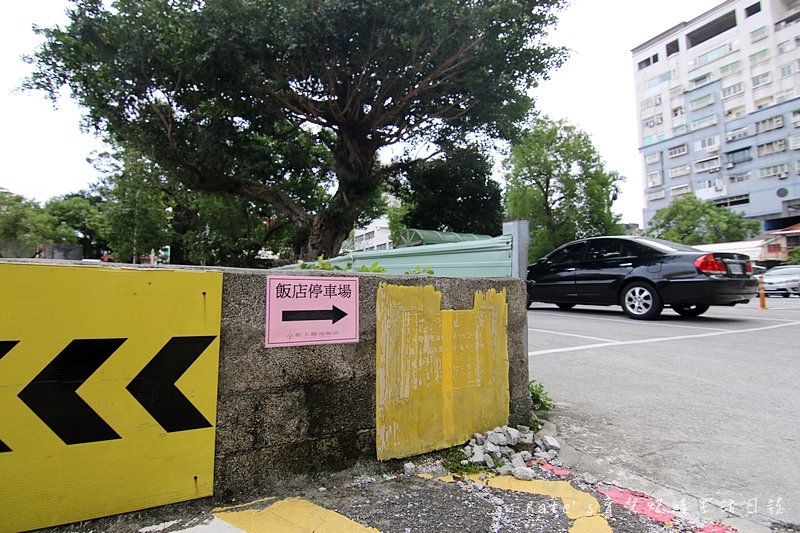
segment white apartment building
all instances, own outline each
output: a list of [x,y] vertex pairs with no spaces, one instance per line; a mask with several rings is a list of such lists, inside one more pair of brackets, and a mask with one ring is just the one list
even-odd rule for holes
[[393,248],[389,226],[388,216],[382,216],[363,228],[356,228],[353,233],[351,239],[348,239],[342,243],[342,252],[385,250]]
[[742,213],[749,218],[762,221],[763,230],[774,230],[800,222],[800,0],[728,0],[695,18],[667,30],[632,50],[635,76],[640,149],[643,161],[645,202],[644,221],[646,228],[650,217],[678,197],[689,193]]

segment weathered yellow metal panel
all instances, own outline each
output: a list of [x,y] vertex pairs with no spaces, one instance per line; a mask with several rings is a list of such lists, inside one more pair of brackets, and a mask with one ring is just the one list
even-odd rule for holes
[[382,460],[409,456],[459,444],[468,439],[473,433],[506,424],[509,413],[506,292],[492,289],[485,293],[476,292],[473,310],[441,310],[441,294],[431,286],[411,287],[381,284],[377,293],[376,398],[376,445],[378,458]]
[[0,531],[28,530],[212,495],[222,277],[221,273],[18,264],[0,264],[0,499]]

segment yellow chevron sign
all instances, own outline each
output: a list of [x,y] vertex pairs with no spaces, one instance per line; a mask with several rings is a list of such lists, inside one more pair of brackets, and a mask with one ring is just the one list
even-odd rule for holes
[[0,480],[0,532],[35,529],[212,495],[222,278],[221,273],[29,264],[0,264]]

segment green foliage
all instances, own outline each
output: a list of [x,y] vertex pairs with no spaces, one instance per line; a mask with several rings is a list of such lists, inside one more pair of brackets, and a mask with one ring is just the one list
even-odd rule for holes
[[[343,267],[331,263],[322,256],[319,256],[316,261],[311,263],[302,261],[302,260],[298,262],[298,268],[306,270],[344,271],[353,271],[353,267],[352,263],[348,263]],[[365,265],[362,265],[355,271],[360,272],[385,273],[386,269],[378,264],[378,262],[375,262],[369,266]]]
[[464,465],[460,462],[467,459],[462,446],[447,449],[442,452],[442,466],[450,473],[458,475],[462,475],[479,474],[483,472],[490,473],[495,473],[492,469],[488,468],[484,463],[477,464],[471,463]]
[[529,392],[530,392],[533,404],[533,409],[536,411],[549,411],[553,409],[554,403],[552,399],[545,390],[544,385],[534,380],[531,380],[528,385]]
[[742,213],[738,213],[723,207],[716,206],[713,202],[700,200],[693,195],[685,195],[671,202],[669,206],[657,211],[648,223],[647,235],[689,245],[705,244],[743,240],[758,234],[760,226],[759,222],[747,220]]
[[52,222],[44,212],[40,205],[35,202],[13,194],[0,194],[0,242],[15,243],[30,252],[25,254],[33,257],[36,245],[49,241],[51,230]]
[[234,195],[275,212],[282,221],[295,227],[294,242],[302,257],[333,256],[389,174],[376,166],[378,149],[403,141],[438,143],[443,139],[465,139],[468,135],[509,136],[532,106],[528,91],[564,60],[565,52],[543,41],[565,0],[489,0],[481,2],[450,0],[367,0],[347,3],[336,0],[236,0],[217,2],[137,0],[113,2],[75,0],[70,3],[68,25],[38,30],[45,40],[29,59],[35,68],[25,87],[44,91],[54,98],[64,85],[86,111],[85,123],[116,144],[134,150],[157,166],[163,178],[190,191]]
[[800,247],[795,247],[788,250],[788,258],[782,264],[800,264]]
[[404,272],[404,275],[434,275],[433,269],[426,267],[415,266],[414,268]]
[[405,208],[401,223],[408,228],[494,235],[501,234],[503,217],[500,185],[491,178],[492,166],[488,158],[476,148],[448,150],[443,157],[412,166],[402,175],[393,191],[396,196],[401,199]]
[[406,204],[394,207],[390,207],[387,212],[390,234],[390,238],[393,243],[399,242],[402,234],[406,231],[407,227],[403,221],[409,208]]
[[621,234],[623,229],[619,222],[619,216],[612,213],[611,207],[617,196],[619,183],[625,179],[616,172],[607,170],[602,159],[586,133],[565,122],[543,118],[534,121],[512,144],[511,154],[506,163],[507,170],[506,211],[509,219],[528,219],[530,224],[531,238],[529,258],[532,262],[564,243],[583,237]]
[[35,202],[13,194],[0,194],[0,242],[12,243],[20,255],[33,257],[37,245],[52,244],[80,244],[83,249],[83,256],[89,258],[99,258],[107,246],[102,236],[104,231],[100,214],[102,206],[101,199],[84,191],[77,193],[51,199],[43,207]]
[[83,258],[99,258],[108,251],[107,232],[103,215],[105,206],[103,198],[93,192],[82,191],[50,199],[46,203],[43,209],[53,223],[53,229],[48,242],[68,244],[81,244]]

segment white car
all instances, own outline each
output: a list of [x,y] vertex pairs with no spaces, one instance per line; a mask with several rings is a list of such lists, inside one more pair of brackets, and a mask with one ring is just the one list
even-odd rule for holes
[[776,295],[780,295],[787,298],[791,295],[800,295],[800,265],[786,265],[784,266],[777,266],[770,269],[763,274],[765,294],[769,296]]

